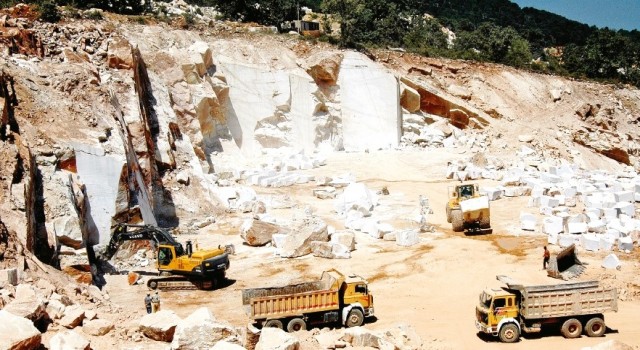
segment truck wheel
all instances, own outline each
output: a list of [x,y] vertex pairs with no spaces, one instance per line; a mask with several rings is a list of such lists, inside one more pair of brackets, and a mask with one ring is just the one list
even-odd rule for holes
[[455,209],[451,210],[451,218],[452,228],[454,232],[462,232],[464,229],[464,224],[462,211],[459,209]]
[[585,327],[585,331],[588,337],[600,337],[604,336],[606,330],[606,326],[605,323],[603,319],[598,317],[594,317],[587,322]]
[[355,309],[354,307],[349,313],[346,320],[345,325],[348,327],[355,327],[360,326],[362,325],[364,321],[364,317],[362,311],[359,309]]
[[283,324],[281,320],[275,319],[270,319],[272,320],[267,320],[264,324],[263,328],[277,328],[283,330]]
[[566,338],[576,338],[580,336],[582,332],[582,325],[579,320],[573,318],[565,321],[561,327],[561,331],[562,335]]
[[501,327],[499,334],[499,338],[502,342],[507,343],[513,343],[518,341],[520,336],[520,333],[518,328],[516,324],[512,323],[507,323]]
[[290,332],[294,332],[302,330],[306,330],[306,323],[303,319],[299,318],[293,318],[295,319],[290,320],[287,326],[287,331]]
[[446,205],[446,214],[447,222],[450,223],[451,223],[451,209],[448,203]]

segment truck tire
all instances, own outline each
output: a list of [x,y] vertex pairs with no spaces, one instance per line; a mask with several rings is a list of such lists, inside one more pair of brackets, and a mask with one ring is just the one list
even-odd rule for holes
[[512,323],[505,323],[500,329],[499,334],[499,338],[502,342],[507,343],[513,343],[518,341],[520,336],[520,332],[518,327],[516,324]]
[[287,329],[288,332],[294,332],[302,330],[306,330],[306,323],[303,319],[299,318],[293,318],[288,322]]
[[606,330],[606,326],[604,321],[602,318],[598,317],[593,317],[595,318],[592,318],[586,323],[585,328],[585,333],[590,337],[600,337],[604,336]]
[[270,319],[272,320],[268,320],[264,323],[263,328],[277,328],[282,330],[284,329],[282,321],[277,319]]
[[361,310],[356,308],[355,308],[350,311],[348,315],[345,323],[346,327],[355,327],[360,326],[363,324],[364,320],[364,316]]
[[446,214],[447,222],[450,223],[451,223],[452,219],[451,218],[451,209],[448,203],[446,205]]
[[454,232],[462,232],[464,229],[464,225],[463,214],[461,210],[459,209],[454,209],[452,210],[451,211],[451,218],[452,228]]
[[582,325],[579,320],[573,318],[567,320],[562,324],[561,331],[562,335],[566,338],[579,338],[582,332]]

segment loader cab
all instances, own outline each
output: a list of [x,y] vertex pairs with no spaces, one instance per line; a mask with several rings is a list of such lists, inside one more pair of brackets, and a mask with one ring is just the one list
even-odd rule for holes
[[473,184],[469,184],[467,185],[463,185],[457,186],[455,196],[459,198],[470,198],[475,196],[476,190],[477,190]]

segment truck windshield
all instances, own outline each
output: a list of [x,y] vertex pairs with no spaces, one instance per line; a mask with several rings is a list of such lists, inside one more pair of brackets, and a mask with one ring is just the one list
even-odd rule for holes
[[489,294],[485,292],[481,292],[483,293],[480,296],[480,304],[488,308],[490,307],[492,300],[492,296]]

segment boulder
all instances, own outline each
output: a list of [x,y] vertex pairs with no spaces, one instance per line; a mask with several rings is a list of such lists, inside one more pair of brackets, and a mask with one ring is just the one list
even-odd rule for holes
[[399,324],[384,332],[384,337],[393,343],[397,349],[403,350],[422,349],[423,347],[422,340],[415,330],[409,325],[403,324]]
[[131,69],[133,66],[132,49],[131,45],[127,39],[119,37],[115,37],[111,39],[108,45],[107,56],[107,63],[110,68],[121,69]]
[[352,182],[346,187],[341,195],[337,197],[335,204],[336,211],[340,214],[347,212],[350,210],[358,210],[363,212],[368,217],[376,204],[377,206],[378,197],[375,193],[367,188],[365,184]]
[[340,244],[346,247],[351,251],[355,250],[355,234],[350,231],[337,231],[332,233],[330,237],[330,241],[334,243]]
[[300,348],[300,344],[297,338],[293,335],[282,330],[277,328],[268,327],[262,329],[261,333],[260,338],[256,346],[255,350],[297,350]]
[[186,318],[178,322],[171,345],[171,349],[175,350],[198,349],[208,348],[212,347],[215,343],[223,340],[232,343],[240,344],[237,332],[233,326],[227,322],[216,320],[207,307],[203,307],[198,309]]
[[73,330],[66,330],[61,332],[54,335],[51,339],[49,343],[49,350],[90,350],[90,342],[80,334]]
[[605,258],[602,262],[601,266],[608,269],[617,269],[620,265],[621,267],[620,261],[616,255],[612,253],[605,257]]
[[420,96],[418,92],[414,89],[404,84],[401,84],[400,102],[402,107],[411,113],[414,113],[420,110],[421,105],[420,104]]
[[114,329],[114,324],[108,320],[102,319],[96,319],[85,322],[82,328],[84,333],[94,336],[102,336],[108,333]]
[[17,269],[13,268],[9,268],[11,269],[6,269],[0,270],[0,288],[4,287],[6,285],[11,285],[16,286],[18,283],[18,278]]
[[312,241],[311,246],[312,254],[317,257],[332,259],[347,259],[351,257],[350,251],[347,247],[343,245],[338,243],[326,242]]
[[71,305],[73,306],[66,307],[64,313],[63,317],[60,319],[59,324],[67,328],[71,329],[76,327],[80,325],[85,317],[85,311],[81,306],[77,305]]
[[341,63],[343,58],[343,54],[325,54],[313,57],[310,66],[306,71],[318,85],[335,85],[337,81]]
[[416,230],[403,230],[396,232],[396,244],[400,246],[411,246],[419,243],[420,239],[419,238],[419,232]]
[[372,331],[362,327],[353,327],[345,330],[344,334],[341,339],[345,341],[354,347],[369,347],[379,349],[391,350],[395,350],[396,348],[392,343]]
[[77,249],[83,248],[84,246],[82,234],[80,227],[80,222],[76,216],[65,216],[57,218],[53,221],[53,228],[56,236],[59,242],[63,245]]
[[279,233],[282,229],[276,224],[254,219],[246,219],[240,229],[240,235],[247,244],[251,246],[263,246],[270,242],[271,242],[273,234]]
[[140,330],[145,336],[154,340],[170,342],[172,340],[180,319],[176,313],[170,310],[160,310],[160,311],[144,315],[140,320]]
[[15,299],[5,306],[4,310],[16,316],[23,317],[32,321],[37,321],[46,316],[46,308],[44,303],[36,294],[36,290],[31,285],[25,284],[21,284],[16,287]]
[[48,302],[46,307],[46,311],[50,318],[54,320],[60,318],[64,315],[64,311],[66,307],[63,303],[58,300],[54,299],[50,299]]
[[35,349],[41,347],[41,333],[33,324],[33,322],[23,317],[12,314],[5,309],[0,310],[0,336],[0,349]]
[[329,241],[328,228],[326,223],[318,218],[314,217],[307,220],[290,231],[292,232],[282,238],[282,242],[278,246],[281,257],[292,258],[306,255],[311,253],[311,242],[316,241],[325,242]]

